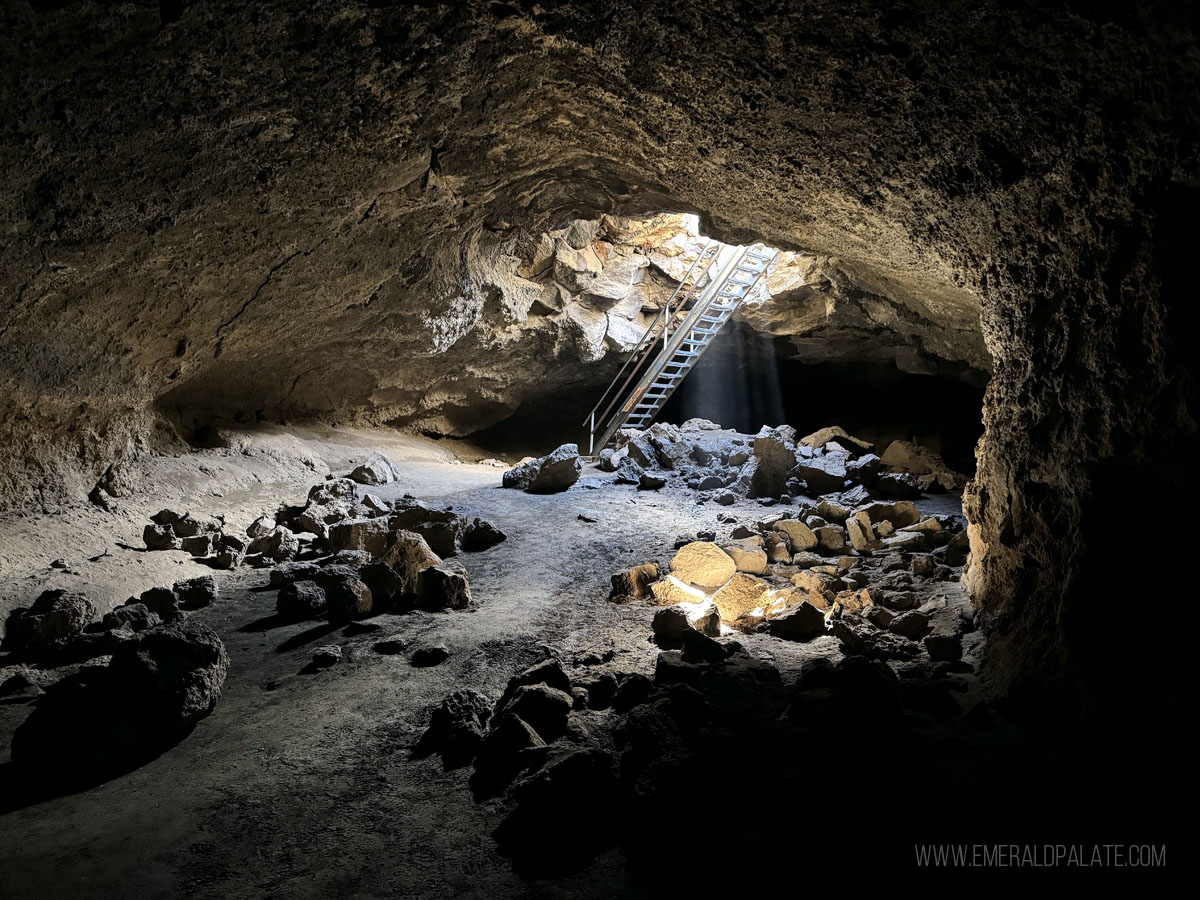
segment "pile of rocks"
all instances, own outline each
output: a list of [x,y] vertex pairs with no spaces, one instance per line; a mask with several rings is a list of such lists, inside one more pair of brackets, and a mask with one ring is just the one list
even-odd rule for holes
[[[384,510],[369,516],[339,519],[327,525],[324,541],[333,554],[319,560],[285,562],[271,570],[270,583],[279,588],[275,610],[281,617],[297,620],[325,617],[334,623],[364,618],[388,611],[462,609],[472,602],[466,570],[453,558],[461,551],[483,551],[506,539],[504,534],[489,521],[432,508],[407,495],[392,504],[381,504]],[[310,510],[316,497],[310,495]]]
[[[12,744],[12,761],[24,767],[43,771],[57,784],[75,786],[151,757],[184,736],[197,721],[210,713],[220,695],[229,663],[222,641],[209,627],[186,619],[186,611],[209,605],[218,594],[212,575],[177,582],[172,588],[153,588],[97,619],[98,605],[81,593],[62,590],[45,591],[27,608],[16,608],[6,620],[0,671],[13,673],[0,680],[0,694],[8,701],[38,701],[33,713],[15,732]],[[79,734],[87,734],[88,753],[79,753]]]
[[392,502],[360,489],[364,485],[390,484],[396,477],[395,468],[386,455],[377,451],[343,478],[332,477],[311,487],[303,506],[282,505],[273,515],[260,516],[242,533],[231,529],[220,519],[203,520],[166,508],[153,516],[143,535],[148,550],[183,550],[219,569],[233,569],[243,564],[273,566],[300,558],[315,557],[344,550],[363,551],[377,557],[390,548],[393,535],[402,528],[422,535],[440,558],[452,556],[462,550],[481,551],[505,539],[503,533],[482,519],[469,520],[450,511],[429,508],[408,494]]
[[952,472],[933,451],[906,441],[893,441],[880,457],[872,452],[873,446],[833,425],[798,439],[792,427],[763,428],[756,436],[725,430],[705,419],[690,419],[681,426],[656,423],[644,431],[624,429],[618,434],[617,449],[605,449],[600,456],[601,469],[616,473],[616,483],[637,484],[644,489],[665,485],[671,477],[701,493],[701,499],[731,506],[740,497],[756,498],[765,504],[776,502],[789,503],[800,495],[815,497],[830,493],[847,493],[845,503],[856,505],[870,498],[915,499],[925,492],[956,490],[965,486],[966,476]]
[[208,606],[218,597],[218,589],[212,575],[176,582],[171,588],[153,587],[98,618],[98,606],[82,593],[63,590],[44,591],[30,607],[18,607],[11,612],[6,621],[2,648],[17,659],[47,666],[56,666],[87,661],[110,655],[133,640],[137,633],[181,621],[189,611]]
[[654,616],[654,633],[663,645],[681,641],[690,630],[711,636],[731,631],[761,632],[789,640],[807,641],[833,632],[850,651],[878,658],[914,658],[923,650],[936,660],[961,658],[961,637],[970,630],[972,618],[961,591],[949,591],[947,583],[959,581],[968,550],[964,519],[960,516],[923,516],[912,501],[869,502],[856,507],[844,505],[845,492],[750,525],[734,525],[724,540],[681,541],[665,572],[652,561],[613,575],[610,601],[640,601],[667,607]]

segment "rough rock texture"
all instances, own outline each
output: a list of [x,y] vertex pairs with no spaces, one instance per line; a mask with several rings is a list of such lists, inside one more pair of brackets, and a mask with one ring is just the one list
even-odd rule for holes
[[[220,696],[230,663],[223,644],[213,629],[194,621],[143,630],[117,648],[109,664],[86,681],[67,681],[55,686],[14,734],[11,758],[23,766],[51,769],[66,783],[87,779],[150,757],[187,734],[193,725],[211,712]],[[78,740],[82,733],[91,741],[87,753],[79,753]]]
[[[943,3],[817,2],[760,12],[743,4],[674,4],[671,16],[644,4],[410,4],[320,0],[309,2],[188,4],[165,24],[155,4],[5,4],[0,49],[7,64],[0,85],[0,225],[5,235],[0,283],[0,501],[86,495],[124,455],[177,442],[163,415],[191,440],[213,440],[213,424],[304,416],[373,419],[461,434],[556,391],[600,384],[609,373],[610,291],[596,246],[564,234],[546,245],[541,236],[582,217],[670,208],[702,211],[709,233],[804,250],[816,272],[788,307],[802,325],[763,323],[804,338],[797,350],[824,354],[865,328],[887,335],[879,344],[902,367],[991,367],[977,477],[967,499],[973,557],[969,578],[989,633],[993,683],[1049,698],[1044,684],[1130,698],[1137,664],[1116,650],[1158,644],[1126,632],[1106,566],[1121,546],[1100,509],[1136,490],[1170,491],[1196,454],[1191,251],[1197,236],[1197,57],[1192,5],[1173,2],[983,5],[949,16]],[[550,271],[591,298],[564,297]],[[975,334],[981,310],[985,355]]]

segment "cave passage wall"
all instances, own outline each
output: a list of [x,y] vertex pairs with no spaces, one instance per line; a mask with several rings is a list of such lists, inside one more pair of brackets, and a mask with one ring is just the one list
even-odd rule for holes
[[82,496],[105,468],[130,453],[167,445],[194,424],[312,416],[404,422],[451,432],[501,418],[537,396],[512,384],[602,385],[606,362],[583,363],[555,327],[528,328],[479,261],[575,218],[670,209],[699,212],[708,234],[816,253],[874,295],[956,316],[970,305],[979,310],[991,368],[975,486],[969,496],[973,589],[995,649],[989,672],[998,688],[1041,697],[1086,681],[1085,699],[1132,689],[1091,650],[1117,633],[1096,619],[1120,610],[1116,599],[1095,597],[1113,536],[1085,520],[1108,489],[1172,484],[1194,453],[1192,310],[1185,271],[1169,250],[1195,247],[1198,59],[1193,5],[1170,2],[733,2],[473,2],[441,4],[354,0],[185,3],[176,21],[161,23],[157,3],[0,2],[0,253],[0,497],[6,507]]

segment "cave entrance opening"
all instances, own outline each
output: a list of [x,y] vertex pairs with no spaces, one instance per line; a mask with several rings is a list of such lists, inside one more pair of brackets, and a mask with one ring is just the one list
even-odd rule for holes
[[[884,449],[896,440],[914,443],[941,455],[958,473],[974,472],[974,448],[982,432],[982,396],[990,373],[990,359],[983,345],[977,300],[935,281],[906,282],[892,276],[886,259],[876,261],[876,276],[845,259],[787,248],[779,252],[756,290],[750,293],[663,400],[653,420],[665,427],[700,418],[745,435],[787,423],[803,435],[836,424]],[[502,249],[516,271],[504,290],[516,284],[531,301],[526,328],[546,341],[526,345],[547,361],[541,374],[505,403],[510,413],[471,435],[481,450],[516,461],[565,442],[575,442],[586,455],[604,449],[591,419],[627,401],[642,376],[629,376],[658,320],[695,311],[694,295],[710,283],[695,273],[718,273],[739,246],[710,241],[695,213],[641,212],[565,221],[560,227],[511,239]],[[650,348],[660,353],[665,343],[659,335]]]
[[620,428],[644,429],[650,425],[726,324],[742,306],[758,307],[770,297],[765,283],[779,256],[779,251],[760,243],[747,246],[732,245],[690,234],[679,257],[687,266],[673,292],[667,299],[616,376],[582,423],[587,428],[589,456],[611,444]]

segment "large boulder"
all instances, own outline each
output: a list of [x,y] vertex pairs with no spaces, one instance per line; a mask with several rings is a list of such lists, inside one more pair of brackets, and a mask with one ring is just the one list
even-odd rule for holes
[[219,594],[219,590],[215,580],[210,574],[176,582],[172,589],[177,598],[180,609],[189,610],[199,609],[210,605],[216,600]]
[[388,520],[380,517],[348,519],[329,526],[328,531],[328,540],[330,549],[335,552],[346,550],[364,551],[375,557],[382,556],[387,550],[391,542],[392,528]]
[[790,606],[782,613],[768,621],[766,628],[769,634],[785,639],[804,642],[826,634],[826,625],[824,612],[806,600]]
[[426,756],[432,753],[440,753],[444,764],[448,770],[469,764],[474,758],[482,741],[484,730],[491,715],[492,703],[482,694],[476,690],[465,689],[455,691],[443,699],[441,703],[431,714],[429,726],[416,747],[416,756]]
[[840,426],[830,426],[800,438],[797,443],[815,450],[824,448],[829,442],[834,441],[851,453],[855,455],[868,452],[874,447],[871,443],[848,434]]
[[506,540],[506,535],[491,522],[477,517],[465,527],[461,543],[462,549],[468,552],[480,552],[488,549]]
[[362,574],[376,593],[391,600],[406,595],[414,596],[419,592],[420,573],[431,566],[441,565],[442,561],[432,550],[422,536],[403,530],[396,532],[392,545],[376,563],[363,567]]
[[809,550],[816,546],[819,540],[815,532],[804,522],[794,519],[779,519],[771,527],[776,531],[785,534],[794,554]]
[[59,589],[42,592],[29,608],[17,608],[7,618],[4,647],[14,650],[35,650],[52,642],[78,634],[92,621],[96,614],[96,606],[81,593]]
[[767,602],[770,586],[766,581],[745,573],[737,573],[713,595],[713,601],[724,624],[731,624],[755,609],[764,606]]
[[658,579],[659,573],[657,564],[653,562],[645,562],[639,565],[615,574],[611,578],[612,587],[608,599],[613,602],[622,603],[639,600],[647,600],[651,594],[651,585]]
[[529,493],[541,494],[565,491],[579,479],[582,468],[577,445],[572,443],[561,445],[549,455],[523,463],[503,474],[502,483],[504,487],[521,489]]
[[794,430],[787,426],[783,426],[773,429],[763,428],[754,439],[753,448],[753,456],[758,462],[752,474],[749,497],[778,497],[785,492],[789,473],[796,463],[795,447],[789,437],[794,440]]
[[276,601],[276,613],[283,618],[291,620],[302,621],[312,619],[324,614],[327,607],[327,601],[324,589],[313,581],[302,580],[286,582],[279,590]]
[[[214,630],[192,620],[143,630],[115,648],[109,665],[85,678],[66,679],[44,695],[30,717],[17,729],[12,742],[13,763],[52,775],[57,785],[88,781],[148,760],[185,736],[196,723],[212,712],[220,696],[230,663],[223,644]],[[80,736],[87,736],[87,753],[80,753]]]
[[365,485],[381,485],[390,483],[396,480],[398,474],[394,466],[388,457],[380,451],[374,451],[365,462],[354,469],[350,474],[350,479],[357,483]]
[[713,542],[698,541],[687,544],[680,548],[670,562],[671,573],[681,581],[708,593],[714,592],[732,578],[736,571],[736,564],[732,558]]
[[831,452],[819,457],[807,458],[798,458],[796,466],[792,471],[792,475],[804,482],[808,494],[814,496],[841,491],[848,477],[847,465],[849,458],[848,454],[841,452]]

